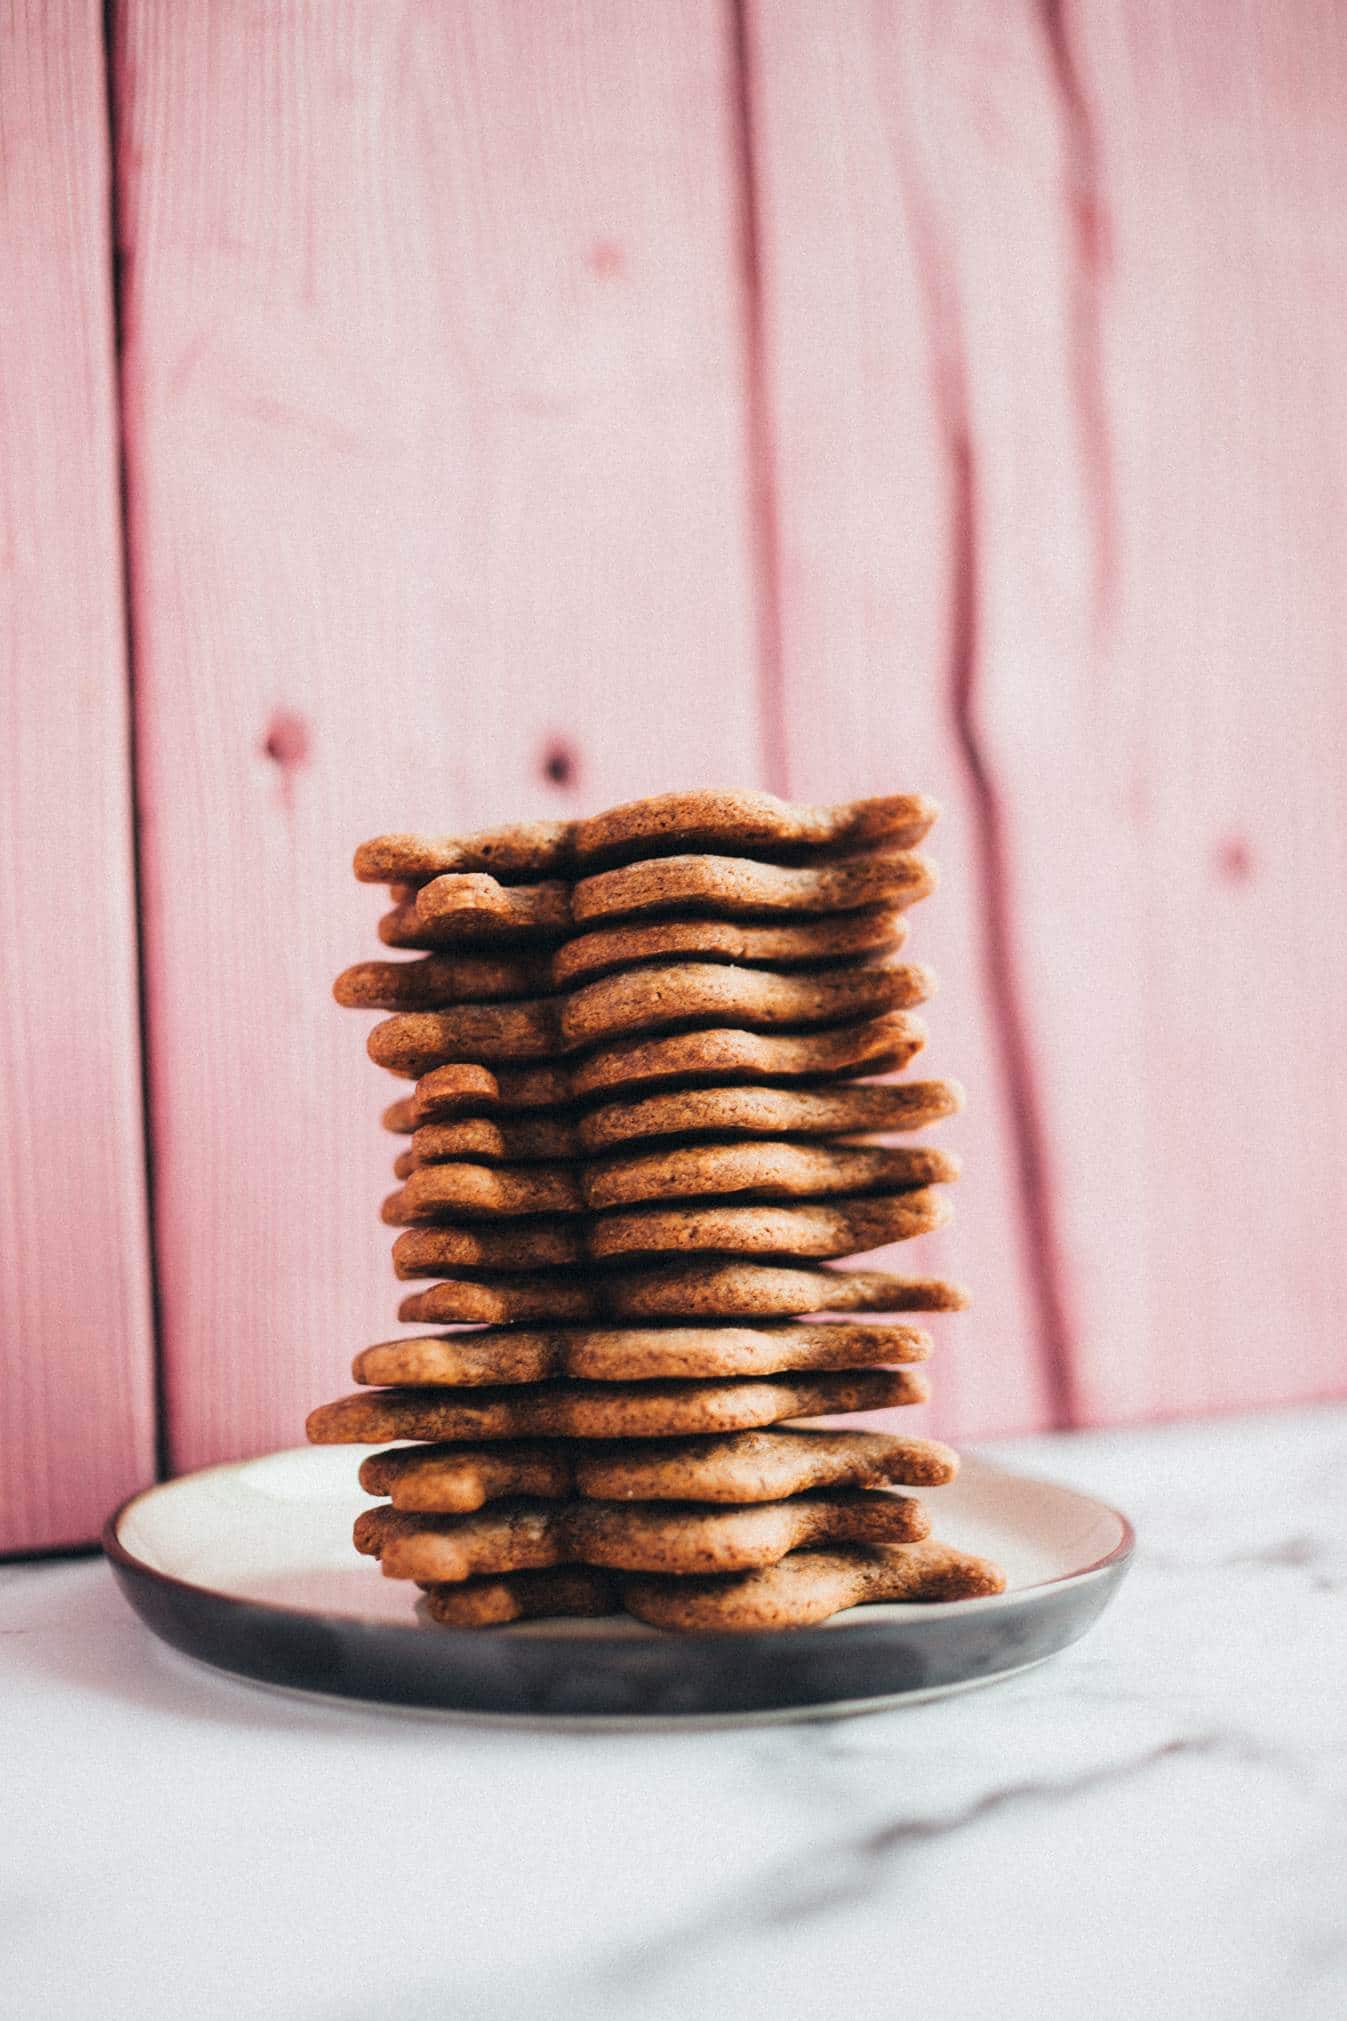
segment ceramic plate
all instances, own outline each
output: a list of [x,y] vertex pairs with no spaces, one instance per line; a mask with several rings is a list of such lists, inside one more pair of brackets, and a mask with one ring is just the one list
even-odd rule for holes
[[1124,1575],[1134,1537],[1125,1517],[1084,1494],[966,1458],[957,1481],[931,1497],[941,1538],[1001,1563],[1009,1582],[1005,1594],[961,1603],[879,1605],[852,1610],[816,1627],[762,1635],[674,1636],[621,1617],[476,1630],[450,1630],[420,1619],[416,1586],[387,1579],[350,1544],[353,1518],[369,1502],[354,1481],[361,1448],[313,1446],[212,1468],[145,1490],[121,1506],[106,1525],[103,1546],[131,1603],[156,1634],[178,1649],[226,1670],[273,1685],[408,1706],[537,1720],[728,1719],[832,1714],[924,1698],[989,1682],[1044,1660],[1077,1639],[1100,1613]]

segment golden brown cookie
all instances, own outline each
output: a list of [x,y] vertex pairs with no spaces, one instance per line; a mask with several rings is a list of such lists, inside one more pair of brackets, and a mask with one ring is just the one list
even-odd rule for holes
[[669,1137],[845,1136],[915,1130],[962,1110],[964,1093],[956,1082],[935,1080],[797,1088],[742,1086],[684,1089],[608,1103],[581,1116],[573,1128],[580,1147],[591,1156],[638,1139]]
[[401,1226],[446,1220],[582,1213],[585,1207],[575,1169],[567,1164],[502,1167],[456,1162],[427,1165],[412,1172],[398,1192],[385,1199],[382,1212],[385,1223]]
[[495,1164],[530,1164],[579,1159],[580,1146],[574,1121],[568,1117],[545,1114],[462,1119],[452,1122],[422,1125],[414,1130],[410,1147],[414,1166],[459,1160]]
[[460,1584],[430,1585],[421,1603],[428,1618],[449,1628],[496,1626],[527,1618],[606,1616],[618,1609],[617,1585],[612,1575],[596,1568],[568,1566],[495,1577],[483,1577]]
[[799,975],[723,964],[680,962],[641,966],[583,985],[560,999],[560,1028],[565,1047],[573,1051],[636,1035],[695,1024],[761,1030],[786,1030],[845,1023],[920,1004],[934,991],[932,971],[919,964],[856,964]]
[[847,1201],[840,1205],[776,1206],[708,1203],[613,1210],[596,1216],[586,1226],[586,1240],[592,1255],[600,1260],[709,1251],[729,1255],[828,1258],[863,1252],[929,1232],[948,1223],[952,1212],[945,1197],[928,1189]]
[[911,848],[925,836],[938,817],[939,805],[923,794],[893,795],[828,806],[792,804],[762,792],[704,790],[657,795],[625,804],[575,824],[571,852],[577,864],[656,856],[666,851],[710,850],[772,857],[887,844],[893,848]]
[[678,1576],[736,1572],[772,1564],[801,1546],[839,1543],[879,1545],[911,1542],[929,1535],[930,1521],[920,1501],[883,1491],[814,1494],[741,1508],[670,1503],[634,1504],[547,1500],[506,1500],[469,1514],[422,1514],[379,1508],[363,1511],[353,1526],[356,1549],[379,1558],[386,1576],[438,1583],[564,1564],[595,1564],[615,1569]]
[[[742,1504],[779,1500],[817,1488],[876,1488],[889,1485],[942,1486],[956,1478],[957,1454],[939,1442],[878,1432],[794,1427],[786,1429],[744,1431],[715,1437],[582,1445],[574,1449],[574,1490],[587,1497],[620,1501],[672,1500]],[[407,1505],[455,1507],[468,1505],[447,1501]],[[372,1492],[386,1492],[363,1478]]]
[[574,822],[540,822],[512,825],[459,837],[388,834],[363,843],[355,852],[354,871],[360,882],[419,885],[444,874],[490,874],[498,878],[538,879],[567,866],[571,859]]
[[630,1613],[654,1626],[686,1632],[767,1632],[821,1621],[848,1607],[895,1601],[944,1601],[993,1595],[1004,1590],[1004,1576],[991,1562],[930,1539],[910,1544],[871,1546],[862,1544],[794,1552],[766,1569],[718,1578],[633,1578],[622,1583],[622,1603]]
[[440,875],[488,873],[503,879],[539,878],[581,864],[657,855],[667,850],[716,849],[771,856],[885,844],[904,849],[923,839],[938,816],[938,804],[923,795],[895,795],[832,806],[795,805],[761,792],[704,790],[657,795],[631,802],[582,821],[517,824],[462,836],[384,835],[359,845],[354,860],[355,876],[363,882],[420,885]]
[[388,1071],[415,1080],[447,1064],[470,1062],[485,1064],[553,1059],[562,1049],[560,1022],[563,999],[556,997],[495,1004],[465,1004],[441,1011],[401,1013],[374,1026],[365,1041],[370,1058]]
[[554,950],[549,961],[553,986],[569,986],[648,961],[681,957],[700,962],[723,961],[788,969],[898,951],[908,936],[907,922],[901,914],[888,908],[871,908],[850,913],[826,915],[776,924],[702,918],[673,918],[592,930],[569,938]]
[[748,1195],[759,1200],[799,1200],[915,1189],[956,1180],[961,1166],[953,1154],[927,1146],[875,1147],[788,1143],[769,1139],[726,1144],[708,1143],[612,1157],[581,1166],[580,1179],[587,1205],[594,1210],[644,1202]]
[[583,1264],[587,1254],[582,1224],[577,1218],[539,1215],[522,1220],[484,1220],[471,1223],[408,1227],[392,1246],[395,1275],[403,1281],[461,1272],[511,1276],[519,1272],[564,1270]]
[[887,1072],[905,1066],[926,1043],[926,1027],[916,1015],[895,1012],[859,1022],[798,1035],[753,1033],[743,1029],[703,1030],[616,1041],[574,1061],[569,1071],[569,1089],[576,1098],[640,1091],[664,1086],[738,1082],[783,1082],[827,1076],[848,1077]]
[[365,961],[348,968],[335,981],[332,992],[337,1003],[347,1007],[395,1011],[434,1010],[456,1005],[499,1001],[543,995],[551,989],[550,964],[545,956],[524,953],[510,956],[460,955],[455,957],[433,956],[405,962]]
[[[431,1070],[419,1080],[407,1110],[397,1103],[384,1115],[390,1129],[405,1115],[414,1126],[472,1116],[498,1117],[566,1107],[571,1097],[567,1069],[558,1065],[487,1066],[456,1061]],[[388,1124],[390,1113],[397,1121]]]
[[602,1317],[589,1272],[568,1273],[555,1271],[513,1275],[493,1273],[480,1281],[462,1276],[444,1280],[403,1298],[398,1309],[399,1322],[418,1324],[486,1323],[490,1324],[583,1321]]
[[450,1387],[535,1383],[559,1377],[599,1381],[633,1381],[737,1377],[925,1362],[931,1354],[930,1336],[911,1325],[869,1326],[836,1322],[749,1327],[730,1325],[699,1328],[495,1328],[377,1343],[356,1355],[351,1372],[358,1383],[377,1386]]
[[843,1270],[756,1263],[747,1260],[698,1257],[609,1271],[547,1272],[534,1276],[493,1276],[484,1284],[455,1278],[403,1298],[397,1314],[401,1322],[414,1324],[559,1322],[598,1320],[646,1320],[790,1317],[823,1311],[881,1313],[907,1311],[962,1310],[969,1301],[963,1287],[940,1279],[869,1270]]
[[725,917],[769,918],[775,915],[821,915],[881,906],[902,910],[935,889],[935,870],[930,860],[911,852],[879,850],[803,867],[786,867],[733,856],[689,854],[642,861],[580,879],[570,890],[570,917],[576,925],[685,910]]
[[598,1438],[665,1437],[744,1429],[795,1417],[884,1408],[926,1401],[930,1391],[923,1377],[912,1370],[867,1369],[811,1376],[692,1382],[616,1384],[558,1382],[508,1389],[444,1392],[404,1389],[358,1393],[317,1408],[306,1422],[313,1443],[376,1443],[400,1439],[449,1440],[510,1439],[542,1436]]
[[436,878],[380,918],[378,936],[389,947],[423,950],[492,948],[517,952],[551,948],[568,930],[571,886],[558,881],[513,885],[504,884],[489,876],[453,875]]
[[503,1442],[493,1446],[421,1446],[401,1448],[367,1456],[359,1468],[359,1484],[369,1494],[390,1496],[395,1509],[464,1513],[504,1497],[569,1498],[575,1493],[574,1447],[568,1443]]

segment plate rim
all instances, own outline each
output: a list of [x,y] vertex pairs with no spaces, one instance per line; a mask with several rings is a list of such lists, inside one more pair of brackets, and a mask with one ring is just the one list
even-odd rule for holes
[[[208,1474],[232,1471],[281,1454],[308,1454],[317,1449],[300,1445],[215,1463],[142,1486],[118,1503],[105,1520],[99,1537],[104,1556],[119,1573],[232,1611],[246,1609],[297,1622],[339,1621],[344,1629],[425,1641],[425,1623],[382,1620],[333,1608],[315,1609],[233,1593],[165,1572],[130,1550],[120,1535],[120,1526],[136,1503]],[[1128,1515],[1098,1496],[1062,1481],[970,1454],[964,1460],[984,1472],[1074,1495],[1115,1519],[1121,1528],[1118,1542],[1106,1553],[1084,1566],[993,1595],[913,1606],[909,1618],[913,1627],[957,1613],[960,1619],[1030,1604],[1036,1596],[1088,1583],[1110,1574],[1121,1573],[1136,1549],[1136,1531]],[[552,1640],[589,1653],[611,1648],[629,1652],[635,1646],[631,1637],[587,1633],[582,1641],[570,1635],[549,1637],[544,1623],[537,1623],[527,1639],[536,1646]],[[679,1645],[709,1646],[725,1650],[745,1641],[760,1646],[768,1638],[756,1630],[676,1636]],[[863,1607],[844,1611],[855,1617],[847,1632],[880,1631],[890,1618],[886,1610]],[[436,1633],[448,1640],[480,1639],[482,1630],[438,1628]],[[780,1629],[773,1633],[791,1636],[795,1629]],[[827,1629],[827,1621],[810,1625]]]

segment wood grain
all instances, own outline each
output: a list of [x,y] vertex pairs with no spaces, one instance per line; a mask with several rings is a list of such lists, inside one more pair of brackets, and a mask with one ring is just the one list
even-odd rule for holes
[[134,0],[123,10],[116,76],[128,281],[127,390],[163,1317],[172,1458],[179,1467],[298,1438],[306,1408],[341,1389],[352,1352],[388,1331],[395,1290],[377,1210],[388,1152],[376,1116],[393,1088],[363,1057],[365,1021],[330,1005],[331,977],[373,945],[379,898],[350,880],[353,844],[385,828],[452,828],[589,807],[691,780],[762,783],[743,409],[742,299],[729,40],[719,6],[509,5],[165,8]]
[[956,1074],[971,1090],[969,1112],[939,1134],[965,1156],[953,1229],[904,1248],[900,1264],[971,1279],[974,1310],[941,1326],[929,1424],[960,1436],[1041,1424],[1053,1410],[1036,1340],[1035,1256],[1025,1218],[1015,1109],[1023,1094],[1007,1068],[977,781],[970,777],[961,719],[976,613],[968,603],[961,495],[944,412],[953,362],[946,354],[944,276],[931,268],[934,229],[916,158],[924,43],[917,10],[789,4],[750,5],[745,51],[757,203],[766,453],[771,461],[779,545],[781,682],[788,789],[803,798],[839,798],[915,783],[937,795],[946,812],[930,843],[942,869],[941,891],[913,914],[912,952],[933,964],[942,985],[929,1015],[933,1038],[918,1071]]
[[6,789],[0,808],[0,941],[6,961],[0,1077],[0,1370],[5,1431],[0,1459],[0,1550],[29,1550],[90,1541],[114,1502],[154,1474],[153,1367],[143,1158],[114,366],[108,160],[101,9],[82,0],[0,6],[0,669]]
[[[1034,1398],[1016,1342],[1037,1338],[1047,1403],[1087,1422],[1273,1403],[1345,1386],[1347,1101],[1338,1067],[1347,961],[1338,931],[1347,829],[1342,699],[1347,593],[1338,559],[1347,483],[1347,416],[1338,339],[1347,298],[1347,19],[1326,0],[1302,7],[946,5],[899,8],[760,6],[751,11],[781,542],[793,785],[861,783],[858,768],[939,742],[919,775],[954,798],[957,835],[979,834],[978,877],[946,844],[947,890],[913,948],[944,972],[941,1058],[974,1088],[955,1241],[979,1287],[978,1348],[937,1366],[977,1388],[954,1398],[960,1424],[994,1422],[1007,1345],[1010,1395]],[[1000,1071],[1001,1113],[984,1108]]]
[[[1023,201],[1013,223],[974,202],[975,167],[962,193],[969,303],[987,412],[990,543],[987,733],[1014,818],[1023,973],[1052,1110],[1053,1162],[1080,1415],[1091,1421],[1268,1405],[1347,1387],[1347,1094],[1340,1069],[1347,953],[1337,925],[1347,871],[1347,747],[1343,707],[1347,590],[1341,558],[1347,477],[1347,396],[1340,339],[1347,305],[1347,16],[1329,0],[1223,7],[1159,0],[1142,11],[1063,8],[1054,73],[1058,141],[1045,166],[1058,220],[1051,239]],[[1061,359],[1054,391],[1031,360]],[[1024,287],[1052,258],[1055,285]],[[1015,318],[999,305],[1017,279]]]

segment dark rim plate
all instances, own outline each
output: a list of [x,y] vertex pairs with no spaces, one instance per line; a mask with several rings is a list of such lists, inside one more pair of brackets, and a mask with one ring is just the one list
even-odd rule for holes
[[1004,1595],[961,1603],[857,1608],[813,1628],[763,1635],[673,1636],[621,1617],[470,1631],[443,1629],[418,1618],[416,1588],[386,1580],[351,1548],[350,1522],[367,1501],[354,1482],[358,1453],[350,1448],[301,1448],[203,1471],[146,1489],[123,1503],[104,1526],[103,1547],[131,1604],[157,1635],[178,1650],[237,1675],[274,1686],[409,1707],[546,1722],[734,1720],[828,1715],[920,1700],[993,1681],[1044,1660],[1080,1637],[1102,1611],[1125,1573],[1135,1538],[1126,1517],[1086,1494],[969,1457],[954,1484],[928,1495],[937,1535],[1001,1562],[1009,1580]]

